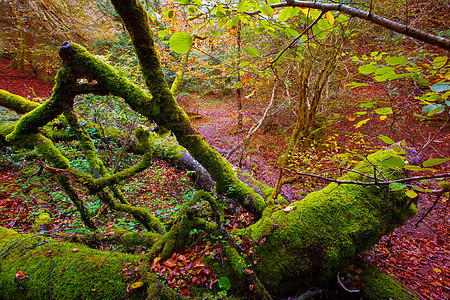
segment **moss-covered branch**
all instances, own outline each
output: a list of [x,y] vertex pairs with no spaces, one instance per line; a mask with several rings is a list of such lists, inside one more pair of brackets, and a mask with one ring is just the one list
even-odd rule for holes
[[[152,95],[154,104],[159,112],[153,119],[159,124],[171,130],[176,136],[179,143],[189,151],[193,157],[205,167],[216,182],[216,189],[218,193],[226,195],[237,200],[243,207],[259,218],[266,205],[264,200],[250,188],[239,180],[235,174],[230,163],[220,156],[192,126],[187,115],[177,103],[164,77],[158,55],[155,48],[146,12],[138,0],[112,0],[113,5],[120,16],[132,39],[146,84]],[[140,111],[145,117],[153,116],[151,111],[157,111],[154,107],[147,111]]]

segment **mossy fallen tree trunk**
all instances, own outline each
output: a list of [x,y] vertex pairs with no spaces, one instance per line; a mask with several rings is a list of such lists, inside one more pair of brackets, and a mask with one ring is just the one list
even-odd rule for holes
[[139,256],[94,250],[80,244],[68,243],[33,234],[20,234],[14,231],[0,227],[0,299],[110,299],[131,298],[140,299],[143,295],[144,290],[127,292],[127,285],[136,282],[134,268],[139,262]]
[[[337,185],[333,183],[321,190],[310,194],[300,201],[295,202],[284,208],[277,207],[267,208],[262,219],[253,225],[241,230],[236,230],[232,233],[241,241],[249,241],[252,246],[252,257],[253,269],[258,275],[262,283],[271,294],[282,296],[294,294],[300,289],[315,286],[325,286],[334,278],[337,271],[347,264],[359,254],[365,251],[378,242],[380,238],[400,226],[417,213],[417,205],[401,191],[390,191],[388,186]],[[371,164],[362,161],[354,170],[367,174],[373,174],[373,168],[381,161],[397,154],[393,151],[382,151],[367,157]],[[349,180],[367,181],[367,177],[351,172],[340,179]],[[385,169],[383,175],[392,174],[393,169]],[[402,177],[403,173],[399,172],[392,179]]]

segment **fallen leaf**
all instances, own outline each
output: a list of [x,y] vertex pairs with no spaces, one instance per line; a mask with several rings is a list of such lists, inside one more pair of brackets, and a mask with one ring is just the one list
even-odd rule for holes
[[20,280],[26,278],[27,278],[27,277],[22,270],[20,270],[16,273],[15,278],[16,280]]
[[289,212],[296,209],[298,207],[291,206],[289,206],[285,208],[284,207],[283,211],[288,212]]
[[77,248],[72,248],[72,251],[74,252],[78,252],[81,251]]
[[136,282],[130,285],[132,286],[130,286],[132,289],[136,289],[143,286],[145,284],[141,281],[137,281],[139,282]]

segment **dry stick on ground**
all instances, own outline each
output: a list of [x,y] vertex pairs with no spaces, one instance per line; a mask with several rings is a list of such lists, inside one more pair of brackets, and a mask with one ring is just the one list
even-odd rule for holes
[[226,157],[228,161],[231,156],[231,155],[245,144],[247,144],[252,135],[256,133],[261,126],[267,115],[269,111],[272,107],[275,94],[275,92],[277,85],[275,84],[273,88],[271,99],[269,105],[267,106],[265,111],[263,115],[258,122],[254,125],[252,127],[249,131],[246,137],[237,145],[232,149],[229,152]]

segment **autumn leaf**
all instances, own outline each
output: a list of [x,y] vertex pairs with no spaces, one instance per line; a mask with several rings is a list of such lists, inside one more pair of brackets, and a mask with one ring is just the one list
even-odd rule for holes
[[137,282],[136,282],[130,285],[132,286],[129,286],[133,289],[136,289],[141,287],[145,284],[143,283],[145,282],[139,281]]
[[20,270],[16,273],[15,278],[16,280],[20,280],[23,279],[28,278],[24,273],[22,270]]
[[247,74],[243,79],[242,81],[244,85],[245,84],[248,83],[251,78],[251,75]]

